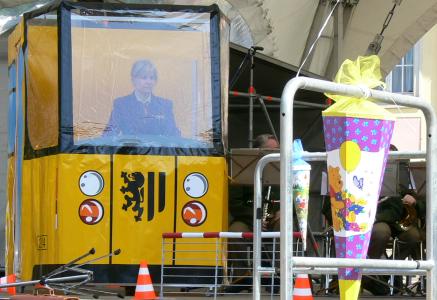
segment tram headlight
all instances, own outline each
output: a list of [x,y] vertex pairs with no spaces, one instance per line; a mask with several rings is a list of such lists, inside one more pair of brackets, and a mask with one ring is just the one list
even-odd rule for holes
[[205,206],[201,203],[197,201],[191,201],[187,203],[186,203],[182,209],[182,216],[183,220],[187,225],[192,226],[198,226],[202,225],[205,221],[207,217],[207,210]]
[[200,173],[191,173],[185,178],[183,186],[184,188],[185,193],[189,196],[193,198],[199,198],[203,196],[207,193],[208,189],[208,181],[206,177],[202,174]]
[[104,180],[100,173],[99,172],[90,170],[83,173],[80,177],[79,181],[79,185],[81,192],[87,196],[95,196],[99,194],[103,189],[104,185]]

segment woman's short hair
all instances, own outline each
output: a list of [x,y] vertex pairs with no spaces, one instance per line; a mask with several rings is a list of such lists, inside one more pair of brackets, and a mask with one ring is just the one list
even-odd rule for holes
[[156,67],[155,66],[151,61],[147,60],[138,60],[132,65],[131,72],[131,77],[134,78],[141,77],[139,78],[144,77],[148,74],[152,73],[153,76],[156,81],[158,79]]

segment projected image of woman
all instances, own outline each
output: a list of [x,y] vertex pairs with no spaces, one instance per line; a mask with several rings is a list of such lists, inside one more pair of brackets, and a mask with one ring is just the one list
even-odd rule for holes
[[131,69],[131,79],[134,89],[132,93],[114,100],[111,115],[108,123],[104,131],[104,136],[131,136],[140,137],[146,135],[160,135],[170,137],[180,137],[180,131],[176,125],[173,110],[173,104],[171,100],[165,99],[152,94],[158,79],[157,69],[150,60],[138,60],[133,65]]

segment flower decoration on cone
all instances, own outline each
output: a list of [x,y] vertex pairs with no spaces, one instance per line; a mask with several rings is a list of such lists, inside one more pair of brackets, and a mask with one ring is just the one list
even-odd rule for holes
[[[374,103],[369,99],[360,99],[330,94],[326,96],[337,102],[322,112],[323,119],[329,186],[336,252],[337,257],[344,258],[366,258],[378,200],[394,125],[394,117],[382,107]],[[334,80],[338,83],[352,84],[361,86],[365,89],[374,88],[384,84],[380,81],[381,75],[379,69],[380,64],[378,56],[359,57],[356,61],[345,60]],[[339,268],[340,299],[353,300],[358,298],[361,281],[361,270],[356,268]]]

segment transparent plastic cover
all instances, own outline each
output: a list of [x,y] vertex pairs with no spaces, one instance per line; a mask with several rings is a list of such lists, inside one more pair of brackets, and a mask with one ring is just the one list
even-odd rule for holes
[[[108,15],[90,10],[86,13],[78,9],[72,11],[71,16],[73,131],[75,145],[199,148],[212,148],[214,141],[214,124],[221,124],[221,106],[213,87],[220,91],[224,87],[212,80],[213,67],[211,37],[211,17],[209,13],[152,10],[148,11],[125,11],[121,14]],[[218,66],[216,72],[221,72]]]

